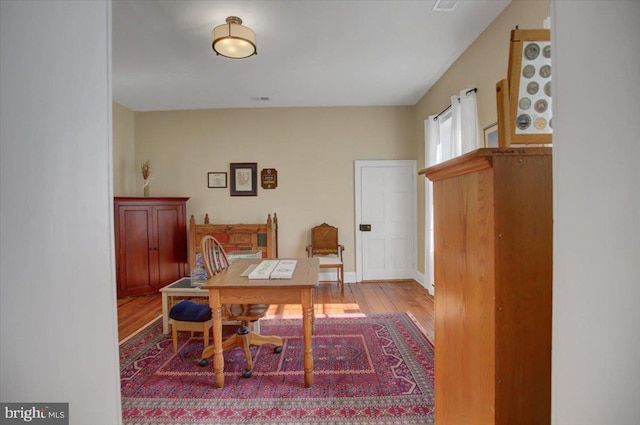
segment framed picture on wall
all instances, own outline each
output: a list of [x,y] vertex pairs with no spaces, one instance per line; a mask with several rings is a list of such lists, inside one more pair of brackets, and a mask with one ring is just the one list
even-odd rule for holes
[[272,168],[266,168],[261,171],[261,185],[263,189],[275,189],[277,186],[277,170]]
[[484,143],[485,147],[490,148],[499,148],[498,137],[498,123],[496,122],[484,128]]
[[227,188],[227,172],[208,172],[208,188]]
[[230,196],[257,196],[257,163],[230,163]]

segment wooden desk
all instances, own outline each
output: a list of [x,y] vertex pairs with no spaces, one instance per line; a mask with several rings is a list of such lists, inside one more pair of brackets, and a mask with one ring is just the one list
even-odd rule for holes
[[224,362],[222,344],[222,304],[301,304],[303,313],[304,356],[303,361],[306,387],[313,385],[313,359],[312,342],[313,320],[313,289],[318,286],[319,272],[319,261],[314,258],[298,258],[296,267],[292,279],[278,279],[258,280],[240,276],[251,264],[260,263],[262,259],[247,259],[237,260],[226,269],[203,284],[202,289],[209,291],[209,301],[213,317],[213,365],[216,387],[221,388],[224,384]]

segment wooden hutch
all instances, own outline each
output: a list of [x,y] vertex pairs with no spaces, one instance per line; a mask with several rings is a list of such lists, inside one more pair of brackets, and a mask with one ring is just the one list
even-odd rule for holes
[[435,420],[438,425],[502,424],[537,425],[549,424],[551,419],[551,327],[552,299],[552,165],[551,147],[512,147],[496,149],[483,148],[420,171],[434,184],[435,274]]

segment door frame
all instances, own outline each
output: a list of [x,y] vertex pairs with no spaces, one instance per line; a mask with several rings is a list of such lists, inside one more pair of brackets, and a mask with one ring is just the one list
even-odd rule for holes
[[415,160],[354,160],[355,186],[355,212],[354,223],[356,282],[361,282],[363,277],[362,242],[362,232],[359,231],[359,220],[361,215],[362,205],[362,192],[361,169],[365,167],[387,167],[410,166],[412,169],[412,195],[412,209],[413,215],[412,220],[413,236],[413,253],[412,257],[413,270],[413,274],[412,278],[415,279],[417,268],[417,259],[418,251],[417,247],[418,241],[417,228],[417,161]]

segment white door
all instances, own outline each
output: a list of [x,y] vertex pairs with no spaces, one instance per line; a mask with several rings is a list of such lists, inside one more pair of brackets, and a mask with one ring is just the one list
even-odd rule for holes
[[417,250],[416,244],[417,224],[416,198],[417,180],[416,160],[379,160],[377,161],[355,161],[356,199],[356,277],[358,281],[404,279],[413,279],[416,266]]

